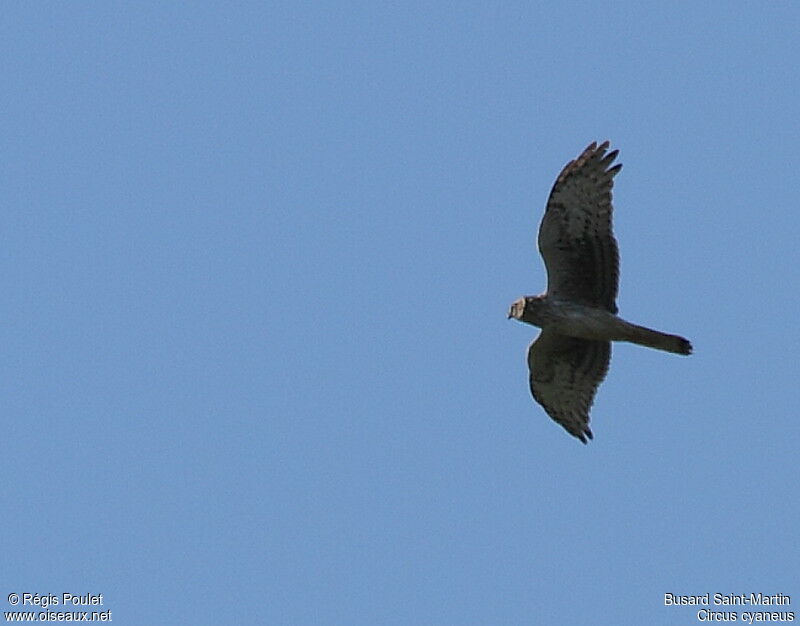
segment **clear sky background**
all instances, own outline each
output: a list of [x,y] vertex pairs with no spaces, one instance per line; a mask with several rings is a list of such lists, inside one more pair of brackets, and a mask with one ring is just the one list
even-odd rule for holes
[[[695,624],[695,609],[664,607],[664,593],[785,593],[800,618],[798,403],[800,220],[798,214],[800,7],[796,2],[614,3],[9,2],[0,23],[0,283],[0,412],[3,422],[0,607],[10,593],[101,593],[118,624]],[[595,139],[622,149],[615,189],[615,228],[621,251],[620,313],[631,320],[691,338],[696,352],[689,358],[618,344],[592,413],[595,440],[585,447],[549,419],[529,395],[525,352],[537,330],[505,318],[511,301],[546,287],[534,240],[548,192],[561,167]]]

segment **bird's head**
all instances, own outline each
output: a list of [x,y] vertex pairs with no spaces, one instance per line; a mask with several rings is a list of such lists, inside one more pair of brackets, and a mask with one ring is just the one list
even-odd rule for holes
[[522,297],[515,301],[511,306],[508,315],[508,319],[515,318],[513,319],[522,320],[523,313],[525,309],[526,302],[526,298]]
[[549,317],[548,311],[549,305],[546,294],[534,296],[526,296],[517,300],[512,304],[508,314],[508,319],[514,318],[520,321],[540,327],[540,329]]

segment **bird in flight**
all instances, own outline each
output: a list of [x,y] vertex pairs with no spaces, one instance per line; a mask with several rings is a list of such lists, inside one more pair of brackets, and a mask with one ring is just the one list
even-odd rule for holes
[[543,295],[522,297],[512,304],[507,316],[541,328],[541,332],[529,348],[527,356],[530,387],[533,397],[553,419],[585,444],[594,435],[589,427],[589,411],[599,385],[605,377],[609,366],[612,341],[624,341],[683,355],[692,354],[692,345],[687,339],[630,323],[617,316],[617,305],[619,260],[617,243],[612,231],[612,196],[613,178],[621,170],[622,164],[611,165],[618,154],[617,150],[607,153],[609,142],[598,145],[594,142],[564,167],[552,188],[538,234],[538,246],[545,263],[547,274],[547,290]]

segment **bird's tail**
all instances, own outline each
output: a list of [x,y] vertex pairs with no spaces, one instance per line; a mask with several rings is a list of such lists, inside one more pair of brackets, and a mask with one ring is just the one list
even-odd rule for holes
[[633,343],[677,354],[688,355],[692,353],[692,345],[688,340],[682,337],[657,331],[644,327],[628,323],[628,329],[624,340]]

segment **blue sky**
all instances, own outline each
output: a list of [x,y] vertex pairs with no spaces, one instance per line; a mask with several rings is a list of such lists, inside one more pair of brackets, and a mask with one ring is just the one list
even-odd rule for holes
[[[0,36],[1,249],[0,398],[5,434],[0,466],[6,488],[0,534],[2,607],[9,593],[104,593],[104,605],[121,624],[698,624],[694,608],[664,606],[664,593],[784,593],[800,603],[798,424],[798,96],[798,3],[379,3],[13,3],[5,4]],[[546,276],[533,241],[549,190],[560,168],[591,141],[606,139],[622,150],[615,192],[615,229],[621,249],[620,313],[629,320],[688,336],[696,348],[689,359],[619,344],[593,410],[594,442],[585,447],[551,422],[529,396],[524,352],[537,330],[505,319],[511,301],[544,290]]]

